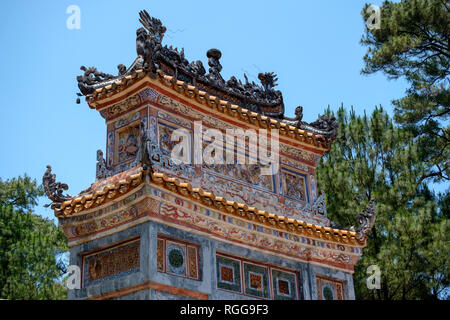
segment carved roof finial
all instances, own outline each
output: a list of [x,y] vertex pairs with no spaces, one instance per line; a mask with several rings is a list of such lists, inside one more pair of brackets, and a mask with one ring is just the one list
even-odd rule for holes
[[376,217],[375,206],[375,202],[373,198],[370,201],[369,205],[355,218],[358,223],[360,224],[358,228],[356,230],[359,240],[363,240],[367,235],[370,231],[374,225]]
[[68,190],[68,185],[60,182],[56,182],[56,175],[51,173],[51,166],[47,164],[47,169],[43,176],[42,183],[43,181],[44,190],[48,198],[54,202],[59,203],[63,202],[72,198],[70,195],[64,195],[62,194],[64,190]]
[[166,31],[166,27],[162,25],[162,22],[158,19],[150,16],[146,10],[143,10],[139,12],[140,19],[139,20],[146,30],[147,29],[149,32],[151,37],[159,44],[161,44],[163,38]]
[[207,78],[218,86],[222,87],[225,86],[225,81],[221,75],[220,73],[222,69],[222,66],[219,61],[222,55],[222,53],[217,49],[213,48],[207,51],[208,63],[209,67],[210,65],[209,73],[207,76]]

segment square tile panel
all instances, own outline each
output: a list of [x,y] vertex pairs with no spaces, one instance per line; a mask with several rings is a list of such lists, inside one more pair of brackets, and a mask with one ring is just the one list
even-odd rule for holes
[[258,297],[263,298],[269,299],[269,281],[268,268],[258,265],[244,262],[244,276],[245,294]]
[[275,269],[271,270],[272,275],[273,295],[275,300],[293,300],[297,299],[296,275],[297,274]]
[[218,288],[231,291],[241,292],[241,276],[240,261],[219,255],[217,255],[216,258],[217,280],[217,284]]

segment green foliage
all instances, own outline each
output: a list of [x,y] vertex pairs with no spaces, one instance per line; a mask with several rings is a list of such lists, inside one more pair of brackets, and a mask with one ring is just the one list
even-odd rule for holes
[[[395,107],[395,121],[411,132],[419,144],[419,155],[426,165],[426,169],[418,181],[428,179],[437,182],[450,180],[450,128],[449,124],[450,108],[449,76],[450,62],[450,4],[444,0],[404,0],[397,3],[385,1],[381,8],[381,25],[380,29],[367,30],[361,40],[362,44],[369,48],[364,58],[365,66],[361,73],[370,74],[381,71],[391,79],[402,77],[406,79],[411,85],[404,98],[392,101]],[[366,12],[367,4],[363,11],[363,20],[367,19],[371,13]]]
[[63,253],[68,250],[67,241],[62,231],[54,225],[52,221],[33,214],[31,210],[37,203],[38,197],[43,195],[42,188],[26,176],[4,181],[0,180],[0,298],[5,299],[65,299],[67,292],[59,280],[65,272],[65,265],[60,258]]
[[[346,228],[355,225],[355,216],[367,206],[371,198],[375,198],[377,216],[374,228],[371,231],[362,257],[355,267],[354,282],[357,299],[418,299],[437,298],[449,284],[450,248],[449,236],[450,232],[450,224],[448,218],[448,197],[438,197],[431,193],[424,184],[418,182],[427,168],[421,160],[418,143],[411,139],[411,133],[395,126],[383,108],[376,108],[371,116],[356,116],[352,109],[349,114],[341,107],[336,114],[340,125],[338,137],[344,137],[334,142],[330,151],[322,159],[317,169],[318,186],[324,190],[327,197],[327,210],[329,218]],[[381,290],[368,290],[366,284],[366,270],[369,265],[379,265],[382,275]]]

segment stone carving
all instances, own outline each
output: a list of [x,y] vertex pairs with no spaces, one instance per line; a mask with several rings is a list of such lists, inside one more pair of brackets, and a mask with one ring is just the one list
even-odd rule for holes
[[124,273],[138,272],[140,265],[140,239],[132,242],[108,248],[107,250],[100,253],[88,256],[84,258],[84,282],[86,286],[96,284],[104,280],[116,277]]
[[148,144],[150,141],[147,128],[145,122],[141,121],[139,127],[139,132],[137,136],[138,138],[137,144],[138,150],[134,162],[134,166],[142,165],[143,169],[153,172],[150,156],[150,152],[148,148]]
[[356,232],[360,240],[364,239],[370,231],[374,225],[376,217],[375,207],[375,203],[374,199],[371,199],[369,205],[355,218],[358,223],[360,227],[356,228]]
[[319,196],[313,205],[313,210],[316,214],[325,215],[326,215],[326,205],[325,198],[325,193],[322,189],[319,193]]
[[107,112],[109,116],[114,116],[123,113],[133,107],[139,104],[140,102],[139,95],[137,94],[115,104],[107,109]]
[[[56,182],[56,175],[51,173],[51,166],[47,164],[47,169],[43,176],[42,182],[44,187],[44,190],[48,198],[55,203],[60,203],[71,199],[71,195],[63,195],[63,191],[68,189],[68,185],[60,182]],[[50,205],[44,205],[47,207]]]
[[106,178],[113,175],[113,172],[107,168],[105,159],[103,157],[103,153],[101,150],[97,150],[97,155],[96,174],[96,181],[98,181]]

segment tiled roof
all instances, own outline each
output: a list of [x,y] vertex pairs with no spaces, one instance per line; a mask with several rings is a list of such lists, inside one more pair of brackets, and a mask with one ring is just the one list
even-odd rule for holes
[[[157,78],[164,86],[172,89],[188,98],[205,105],[218,112],[229,115],[235,118],[260,127],[264,129],[278,129],[280,135],[292,138],[304,143],[308,144],[326,151],[330,149],[332,141],[326,140],[324,136],[295,127],[288,124],[249,110],[236,105],[212,95],[172,76],[165,74],[162,70],[157,70]],[[146,73],[142,70],[136,70],[135,72],[109,85],[96,89],[94,93],[85,97],[91,108],[96,108],[96,102],[103,99],[110,97],[124,90],[145,77]]]
[[[170,177],[165,174],[159,173],[148,174],[149,182],[157,185],[210,208],[232,214],[248,220],[256,221],[262,224],[266,224],[278,229],[304,235],[311,238],[321,239],[334,242],[358,245],[364,245],[367,238],[359,239],[357,233],[353,231],[332,228],[308,223],[301,220],[288,218],[264,211],[254,207],[249,207],[244,204],[230,201],[223,197],[217,197],[213,193],[205,191],[199,188],[194,188],[188,183],[181,182],[176,178]],[[103,188],[84,193],[60,204],[59,208],[53,207],[56,216],[60,218],[64,218],[107,203],[135,189],[145,181],[146,172],[139,167],[138,173],[127,174],[125,178],[118,180],[114,180],[115,177],[107,178],[114,182],[103,184]],[[128,172],[136,172],[136,170],[131,170]]]

